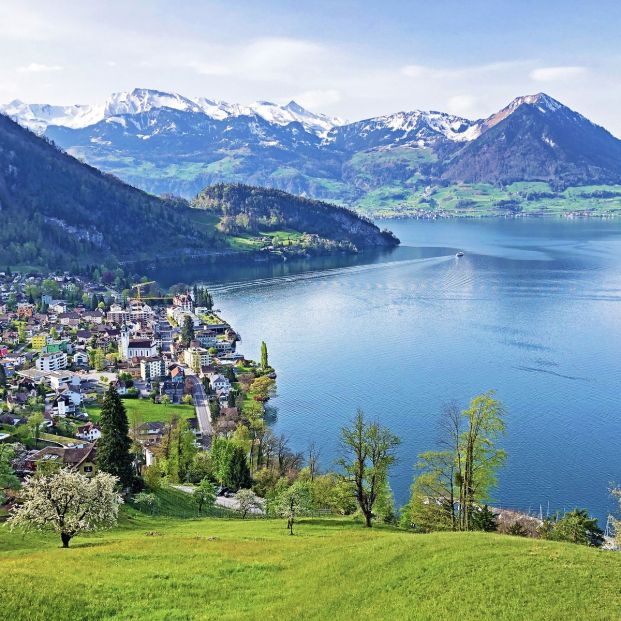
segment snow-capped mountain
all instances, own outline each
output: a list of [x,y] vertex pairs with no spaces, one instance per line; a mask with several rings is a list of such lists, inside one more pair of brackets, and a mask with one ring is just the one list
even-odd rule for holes
[[0,111],[37,133],[44,133],[48,126],[56,126],[78,129],[90,126],[105,120],[110,120],[127,115],[145,114],[159,109],[167,109],[206,115],[216,121],[243,116],[257,116],[270,123],[283,126],[295,122],[300,123],[306,131],[321,135],[338,125],[343,124],[342,120],[311,112],[293,101],[282,107],[272,102],[260,101],[248,105],[234,104],[201,97],[194,99],[175,93],[168,93],[150,89],[136,88],[129,92],[120,92],[112,94],[103,104],[89,105],[54,106],[45,104],[29,104],[16,100],[8,104],[0,105]]
[[336,127],[330,130],[326,137],[326,143],[333,142],[336,146],[350,150],[367,148],[393,146],[433,147],[443,141],[461,142],[473,139],[471,130],[477,123],[464,118],[440,112],[415,110],[408,112],[400,112],[389,115],[372,118]]
[[516,98],[506,107],[486,119],[477,122],[468,132],[473,138],[454,154],[442,171],[442,177],[453,181],[502,184],[525,180],[549,181],[559,185],[598,183],[617,183],[621,176],[621,142],[603,128],[544,93]]
[[0,107],[1,111],[89,163],[151,193],[174,193],[190,198],[210,183],[239,182],[272,187],[307,196],[354,204],[371,191],[387,188],[391,202],[402,200],[414,191],[424,192],[429,183],[477,182],[501,185],[517,181],[547,181],[560,188],[571,184],[621,183],[621,142],[589,120],[544,93],[519,97],[486,119],[471,120],[439,111],[405,111],[349,123],[304,109],[294,101],[284,105],[263,101],[245,105],[146,89],[112,94],[103,104],[66,106],[34,105],[15,101]]

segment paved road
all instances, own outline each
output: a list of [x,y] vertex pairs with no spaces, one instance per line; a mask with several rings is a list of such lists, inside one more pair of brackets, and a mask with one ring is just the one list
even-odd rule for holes
[[[217,496],[215,501],[216,505],[233,510],[239,510],[239,502],[233,497]],[[258,506],[251,509],[249,513],[262,514],[265,512],[263,506],[264,500],[258,496],[254,496]],[[193,493],[195,487],[188,485],[173,485],[173,487],[187,493]]]
[[193,375],[186,371],[188,377],[193,383],[193,398],[200,431],[203,437],[203,442],[209,444],[210,440],[213,435],[213,428],[211,422],[208,399],[201,381],[196,375]]

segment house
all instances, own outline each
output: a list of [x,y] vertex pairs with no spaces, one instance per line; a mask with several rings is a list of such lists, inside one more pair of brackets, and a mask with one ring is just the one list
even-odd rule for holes
[[185,372],[183,368],[177,365],[173,365],[170,369],[170,375],[172,383],[179,383],[183,384],[185,380]]
[[76,406],[69,395],[64,393],[55,397],[54,398],[51,403],[53,415],[64,418],[69,416],[70,418],[76,414]]
[[105,317],[104,313],[99,309],[92,311],[85,311],[82,315],[82,319],[90,323],[102,324]]
[[65,369],[67,368],[68,361],[66,352],[59,351],[57,352],[42,354],[36,361],[36,368],[40,371],[55,371]]
[[107,320],[112,323],[121,324],[125,322],[130,320],[130,314],[129,310],[124,309],[121,305],[117,304],[112,304],[107,314]]
[[17,303],[17,314],[20,319],[24,319],[32,317],[35,308],[34,305],[27,303]]
[[62,300],[54,300],[49,305],[49,311],[56,314],[61,314],[67,312],[67,303]]
[[138,435],[137,439],[145,445],[156,445],[160,443],[165,431],[165,424],[161,422],[148,422],[138,426]]
[[134,321],[146,321],[154,316],[155,314],[152,308],[148,305],[139,300],[134,299],[130,301],[130,319]]
[[69,311],[58,314],[58,319],[61,325],[66,326],[77,327],[80,322],[80,315],[73,311]]
[[80,377],[76,374],[70,371],[52,371],[47,373],[45,377],[49,383],[52,389],[58,391],[65,386],[79,387],[80,383]]
[[53,463],[65,468],[70,468],[89,477],[93,476],[96,472],[96,449],[94,444],[85,443],[75,447],[47,447],[29,456],[26,461],[26,469],[34,473],[40,463]]
[[10,413],[6,413],[1,415],[0,416],[0,424],[9,425],[14,427],[25,424],[29,421],[26,418],[18,416],[18,415]]
[[194,301],[191,294],[188,291],[187,293],[179,294],[175,295],[173,299],[173,306],[189,313],[194,313]]
[[213,392],[217,393],[221,392],[227,395],[231,391],[231,386],[229,381],[226,377],[221,374],[212,374],[208,376],[210,383],[210,387]]
[[193,346],[186,349],[183,355],[185,364],[191,368],[198,371],[201,367],[210,365],[211,358],[207,349],[197,346]]
[[98,425],[91,422],[89,422],[84,425],[82,425],[77,428],[76,437],[85,440],[89,442],[93,442],[97,440],[102,436],[101,431]]
[[89,359],[87,353],[84,351],[77,351],[73,356],[73,365],[83,367],[88,367],[89,363]]
[[41,351],[47,346],[48,340],[48,334],[37,334],[32,337],[31,341],[32,349],[37,351]]
[[159,357],[150,357],[141,359],[140,364],[140,374],[142,379],[146,381],[163,377],[166,372],[166,368],[165,361]]
[[215,347],[216,343],[216,336],[214,332],[210,330],[198,330],[195,335],[195,339],[201,346],[206,348]]

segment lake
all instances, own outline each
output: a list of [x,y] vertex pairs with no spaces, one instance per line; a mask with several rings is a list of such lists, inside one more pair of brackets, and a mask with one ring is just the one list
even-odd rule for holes
[[[475,394],[494,388],[507,410],[507,434],[503,441],[509,461],[501,471],[493,503],[503,506],[545,512],[585,506],[602,520],[615,505],[608,493],[610,481],[621,481],[619,390],[621,383],[621,222],[612,220],[491,219],[485,220],[407,221],[381,222],[399,236],[403,245],[391,252],[352,259],[347,257],[226,268],[225,274],[210,267],[158,274],[162,283],[205,281],[214,294],[216,306],[242,335],[239,351],[258,359],[261,339],[267,341],[271,362],[278,372],[278,395],[271,403],[277,410],[275,432],[288,435],[291,447],[303,452],[312,440],[320,446],[322,466],[330,467],[337,453],[339,430],[359,407],[401,436],[402,444],[391,481],[398,506],[407,500],[417,453],[435,448],[438,416],[444,402],[455,399],[464,407]],[[458,248],[466,253],[461,259],[454,256]]]

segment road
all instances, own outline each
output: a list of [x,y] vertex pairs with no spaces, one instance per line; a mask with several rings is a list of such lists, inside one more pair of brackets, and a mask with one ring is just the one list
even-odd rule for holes
[[[222,507],[232,510],[239,510],[239,504],[235,497],[216,496],[215,504]],[[264,514],[265,512],[263,506],[264,500],[261,498],[255,495],[255,499],[257,506],[250,509],[249,513],[258,514]],[[191,494],[195,491],[195,486],[185,485],[173,485],[172,487],[184,492]]]
[[186,369],[186,376],[193,382],[193,397],[198,423],[203,439],[203,444],[210,445],[213,434],[213,428],[211,422],[208,398],[201,381],[196,375],[193,375]]

